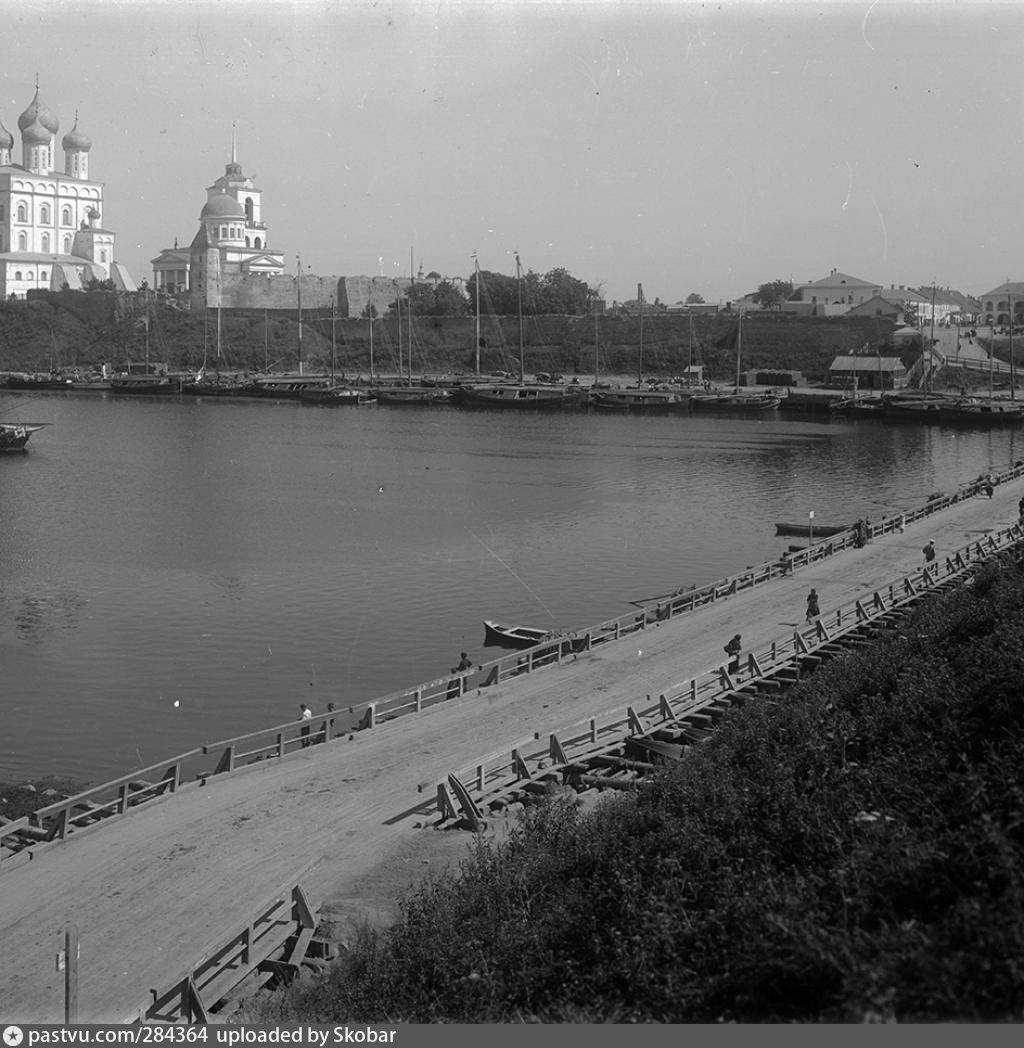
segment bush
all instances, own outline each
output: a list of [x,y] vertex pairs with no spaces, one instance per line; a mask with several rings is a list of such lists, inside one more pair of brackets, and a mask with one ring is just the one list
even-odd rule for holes
[[587,815],[562,800],[530,811],[503,845],[481,842],[458,875],[424,887],[405,899],[400,920],[383,934],[367,934],[324,982],[277,999],[264,1017],[318,1022],[647,1021],[1019,1020],[1024,1014],[1024,700],[1024,572],[1018,557],[1005,557],[958,593],[927,604],[868,653],[830,664],[787,694],[781,705],[751,704],[729,718],[712,741],[650,780],[635,796],[614,798]]

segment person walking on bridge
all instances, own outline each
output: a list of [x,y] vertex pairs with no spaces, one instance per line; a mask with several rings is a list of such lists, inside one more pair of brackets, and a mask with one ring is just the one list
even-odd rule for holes
[[807,597],[806,620],[808,623],[820,616],[819,598],[816,589],[812,588]]
[[732,673],[738,671],[740,667],[740,655],[742,648],[741,634],[737,634],[724,646],[724,650],[730,657],[730,661],[728,665],[728,672]]
[[934,540],[930,540],[923,548],[923,552],[926,565],[930,564],[935,559],[936,553]]

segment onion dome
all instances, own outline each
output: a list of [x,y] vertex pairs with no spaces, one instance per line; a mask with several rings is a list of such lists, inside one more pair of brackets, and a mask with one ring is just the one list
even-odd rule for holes
[[78,119],[77,112],[74,126],[64,137],[62,141],[62,148],[66,151],[70,151],[87,152],[91,149],[92,143],[88,136],[78,129]]
[[0,121],[0,149],[12,149],[14,145],[14,140],[12,135],[4,126]]
[[221,193],[213,196],[206,202],[199,219],[216,218],[245,218],[245,210],[237,199],[226,193]]
[[55,135],[59,129],[59,122],[56,116],[39,100],[39,91],[37,86],[34,98],[27,109],[20,116],[18,122],[19,130],[24,133],[37,122],[48,131],[50,135]]
[[51,132],[38,120],[22,128],[22,137],[23,143],[30,145],[45,145],[49,143],[51,138]]

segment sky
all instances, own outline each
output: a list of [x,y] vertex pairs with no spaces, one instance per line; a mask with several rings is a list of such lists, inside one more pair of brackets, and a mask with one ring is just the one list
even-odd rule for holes
[[41,98],[60,120],[58,142],[75,121],[92,140],[89,177],[105,183],[104,227],[117,233],[117,256],[137,280],[152,279],[150,261],[165,247],[192,241],[209,185],[225,171],[235,130],[238,162],[261,190],[270,248],[284,253],[287,268],[323,274],[407,276],[411,269],[468,277],[476,251],[481,269],[512,274],[517,251],[526,270],[564,268],[614,301],[632,298],[641,282],[647,301],[677,302],[694,291],[710,302],[730,300],[774,279],[809,282],[836,270],[884,285],[940,285],[979,295],[1007,279],[1024,280],[1024,203],[1018,189],[1024,167],[1024,4],[851,2],[785,3],[595,2],[331,2],[307,0],[0,0],[0,122],[15,134],[14,162],[22,161],[17,122],[39,84]]

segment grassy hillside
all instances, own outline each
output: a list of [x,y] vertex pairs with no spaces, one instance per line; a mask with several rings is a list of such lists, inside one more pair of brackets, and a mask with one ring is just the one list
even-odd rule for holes
[[[89,368],[144,358],[146,351],[145,313],[150,310],[149,359],[167,362],[175,370],[216,363],[216,311],[203,315],[143,294],[60,292],[0,303],[0,371],[48,371],[51,366]],[[595,328],[594,317],[527,317],[524,326],[526,372],[557,371],[566,374],[635,374],[639,369],[640,317],[601,316]],[[797,369],[812,378],[822,378],[835,355],[884,342],[891,325],[870,319],[795,318],[766,313],[749,315],[743,330],[743,368]],[[221,364],[228,369],[294,368],[298,364],[299,329],[297,312],[224,311],[221,316]],[[475,318],[419,318],[413,322],[413,372],[475,372]],[[680,373],[692,355],[689,320],[683,315],[651,314],[644,318],[643,375],[666,377]],[[728,379],[735,373],[735,317],[724,314],[693,319],[692,360],[705,364],[712,378]],[[516,317],[484,317],[481,322],[480,371],[518,370],[519,325]],[[334,325],[337,368],[349,375],[368,374],[370,364],[369,322],[343,319]],[[327,311],[304,311],[302,329],[302,360],[308,369],[330,368],[332,323]],[[399,335],[395,319],[379,320],[374,325],[374,371],[396,373],[399,367]],[[401,367],[408,369],[408,329],[403,322]]]
[[1019,552],[983,570],[970,587],[927,604],[868,652],[828,665],[774,704],[752,703],[728,717],[718,735],[633,795],[608,800],[586,815],[571,803],[551,802],[531,812],[504,845],[481,843],[459,876],[426,885],[405,900],[401,918],[389,931],[365,936],[324,980],[277,996],[260,1011],[262,1021],[473,1022],[486,1021],[677,1022],[1022,1020],[1024,1011],[1024,570]]

